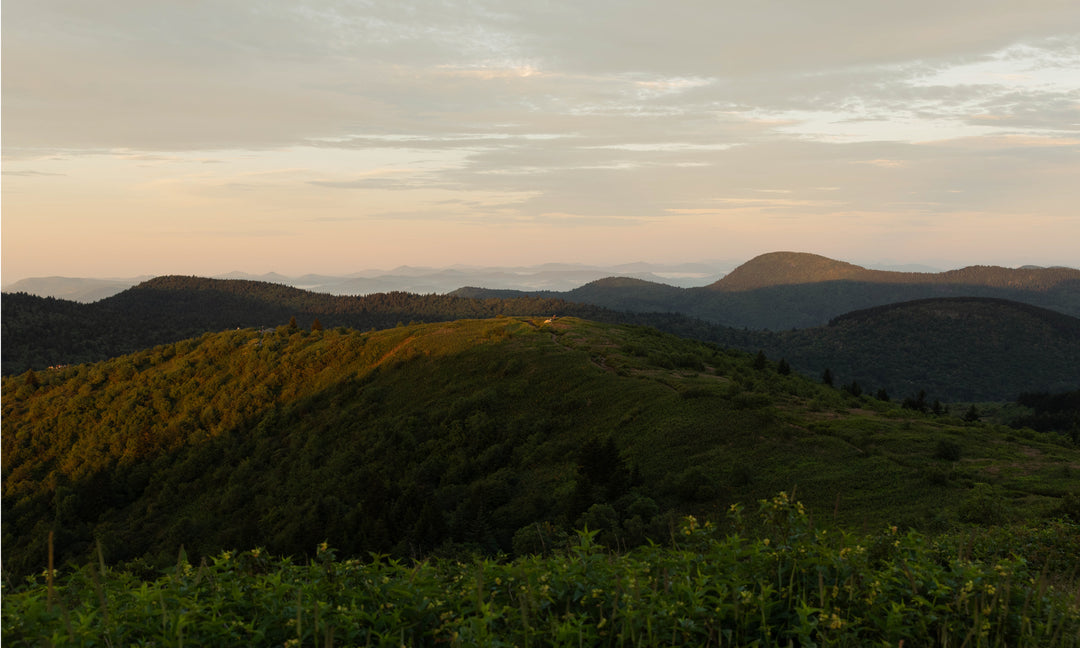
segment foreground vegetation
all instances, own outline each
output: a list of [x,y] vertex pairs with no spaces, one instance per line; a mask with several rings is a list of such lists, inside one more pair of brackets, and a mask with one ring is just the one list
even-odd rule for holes
[[709,523],[686,517],[665,548],[652,544],[624,553],[612,553],[596,542],[595,531],[580,531],[568,548],[506,560],[400,562],[377,555],[366,561],[339,560],[325,543],[309,562],[272,558],[263,551],[224,552],[193,566],[182,552],[173,568],[145,580],[100,562],[34,577],[4,595],[2,628],[5,644],[17,646],[157,645],[370,646],[665,646],[669,645],[762,646],[1080,646],[1080,599],[1075,556],[1080,554],[1080,527],[1062,520],[1001,534],[982,532],[934,538],[892,527],[860,537],[814,527],[803,505],[781,493],[745,515],[740,505],[730,506],[722,532]]

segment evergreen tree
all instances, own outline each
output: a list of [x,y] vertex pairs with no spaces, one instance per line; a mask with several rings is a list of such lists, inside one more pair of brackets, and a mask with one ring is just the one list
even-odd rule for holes
[[832,371],[828,368],[826,368],[823,373],[821,379],[824,384],[829,386],[833,386],[834,381]]
[[777,370],[780,375],[789,375],[791,371],[791,368],[789,364],[783,357],[778,364]]

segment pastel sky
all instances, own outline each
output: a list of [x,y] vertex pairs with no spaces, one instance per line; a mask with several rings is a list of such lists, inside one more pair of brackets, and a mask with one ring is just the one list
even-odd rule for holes
[[1076,0],[747,1],[525,0],[326,0],[4,0],[2,18],[2,280],[48,275],[118,277],[172,273],[210,275],[227,272],[334,273],[409,265],[665,262],[719,259],[741,261],[776,249],[812,252],[856,263],[922,263],[944,268],[975,264],[1080,266],[1080,6]]

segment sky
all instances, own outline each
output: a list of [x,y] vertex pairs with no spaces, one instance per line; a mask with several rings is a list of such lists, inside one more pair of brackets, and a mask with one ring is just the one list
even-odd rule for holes
[[120,277],[230,272],[339,273],[400,266],[507,265],[748,260],[761,253],[783,250],[810,252],[860,264],[1080,266],[1080,4],[1074,0],[732,1],[545,0],[259,0],[3,0],[2,25],[2,269],[3,283],[34,276]]

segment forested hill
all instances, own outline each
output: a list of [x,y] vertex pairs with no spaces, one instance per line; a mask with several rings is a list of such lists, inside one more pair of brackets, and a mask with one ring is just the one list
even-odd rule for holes
[[99,540],[107,563],[138,558],[173,564],[181,544],[193,560],[231,548],[260,547],[273,553],[301,556],[324,541],[350,557],[379,551],[406,556],[541,552],[562,545],[574,529],[586,526],[611,548],[670,538],[674,521],[687,512],[714,518],[731,503],[753,501],[793,487],[818,518],[857,526],[890,523],[937,530],[962,521],[989,523],[1052,514],[1075,481],[1068,476],[1080,455],[1060,434],[1024,433],[929,416],[864,396],[858,397],[787,372],[763,359],[635,326],[609,325],[569,318],[499,318],[401,326],[367,333],[343,329],[313,331],[285,326],[219,332],[106,361],[2,379],[3,563],[6,578],[42,572],[50,530],[54,533],[58,564],[90,556]]
[[787,359],[795,368],[817,376],[829,368],[838,385],[856,383],[861,389],[884,390],[897,397],[907,397],[922,391],[946,401],[1010,400],[1025,392],[1056,392],[1080,389],[1080,318],[1012,301],[977,298],[941,298],[898,303],[851,313],[835,318],[826,326],[776,333],[762,333],[758,341],[770,357]]

